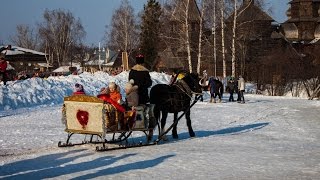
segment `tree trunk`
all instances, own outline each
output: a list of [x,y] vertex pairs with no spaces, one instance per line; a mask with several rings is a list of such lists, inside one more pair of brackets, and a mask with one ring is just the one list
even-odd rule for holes
[[189,12],[189,8],[190,0],[187,1],[186,10],[185,22],[186,30],[185,28],[186,38],[186,45],[187,51],[188,57],[187,55],[189,70],[189,71],[191,74],[193,70],[192,69],[191,51],[190,43],[189,32],[189,22],[188,18]]
[[226,66],[225,51],[225,40],[223,39],[225,39],[224,35],[225,37],[224,32],[224,1],[222,0],[221,3],[221,11],[220,9],[221,15],[221,37],[222,53],[223,69],[223,77],[224,79],[227,75],[225,74],[227,74],[226,70]]
[[202,0],[202,4],[201,13],[200,20],[199,35],[199,43],[198,48],[199,46],[198,53],[198,60],[197,69],[197,73],[200,74],[201,68],[201,64],[202,52],[201,54],[202,48],[202,43],[203,29],[202,31],[203,27],[203,20],[205,9],[205,0]]
[[236,36],[236,32],[237,16],[237,0],[234,0],[234,14],[233,27],[232,31],[233,29],[232,42],[232,77],[235,77],[236,61],[235,63],[236,56],[235,58],[236,53],[235,42]]
[[216,78],[217,74],[217,53],[216,48],[217,50],[216,43],[216,30],[215,32],[216,28],[216,0],[214,0],[213,15],[213,30],[212,28],[213,38],[214,38],[213,41],[213,46],[214,50],[213,54],[214,62],[214,75]]

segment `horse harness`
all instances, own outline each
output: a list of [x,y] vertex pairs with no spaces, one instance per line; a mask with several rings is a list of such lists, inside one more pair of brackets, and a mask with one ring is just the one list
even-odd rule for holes
[[164,102],[164,104],[169,103],[169,107],[168,108],[169,112],[176,112],[181,111],[188,107],[191,99],[192,97],[192,91],[185,81],[183,80],[178,80],[178,81],[170,86],[169,98]]

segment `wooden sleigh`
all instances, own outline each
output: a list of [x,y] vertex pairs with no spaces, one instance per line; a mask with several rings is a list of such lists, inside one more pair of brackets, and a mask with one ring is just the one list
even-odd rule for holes
[[[69,134],[65,143],[59,142],[57,146],[63,147],[86,144],[89,143],[98,143],[102,144],[102,147],[97,146],[95,150],[112,150],[107,145],[121,143],[119,142],[127,141],[128,137],[132,134],[132,131],[143,131],[147,137],[149,134],[149,117],[152,117],[153,109],[149,106],[137,106],[135,114],[131,111],[123,113],[117,111],[115,107],[96,97],[84,95],[72,95],[74,96],[65,97],[62,112],[62,122],[65,126],[65,131]],[[75,144],[70,142],[70,137],[75,134],[91,135],[90,140],[86,141],[86,140]],[[107,138],[107,134],[111,134],[111,137]],[[159,130],[159,126],[157,122],[152,122],[157,124]],[[97,140],[93,140],[95,135]],[[124,146],[121,144],[123,148],[129,145]]]

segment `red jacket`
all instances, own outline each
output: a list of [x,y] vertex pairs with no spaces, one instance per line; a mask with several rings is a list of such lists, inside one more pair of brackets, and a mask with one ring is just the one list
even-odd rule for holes
[[81,91],[77,91],[73,92],[73,95],[85,95],[85,92]]
[[123,107],[119,104],[111,99],[109,94],[101,94],[97,96],[99,98],[103,100],[108,103],[112,104],[117,110],[123,113],[125,112],[125,108]]
[[5,72],[7,67],[7,62],[5,61],[0,61],[0,72]]

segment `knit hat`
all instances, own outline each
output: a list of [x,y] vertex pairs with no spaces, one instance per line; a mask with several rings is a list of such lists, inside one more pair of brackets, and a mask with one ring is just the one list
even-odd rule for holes
[[125,90],[129,90],[129,92],[132,88],[134,84],[134,80],[133,79],[129,79],[131,80],[127,83],[126,82],[125,89]]
[[142,54],[138,54],[136,57],[136,64],[143,64],[144,62],[144,56]]
[[116,87],[116,86],[115,82],[110,82],[108,86],[110,88],[111,88],[115,89]]
[[75,86],[75,91],[78,92],[84,92],[84,89],[82,85],[78,83],[76,83]]

